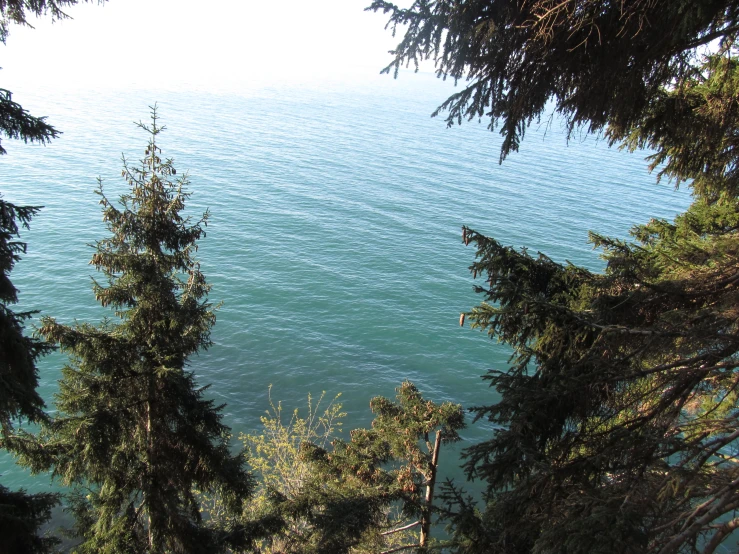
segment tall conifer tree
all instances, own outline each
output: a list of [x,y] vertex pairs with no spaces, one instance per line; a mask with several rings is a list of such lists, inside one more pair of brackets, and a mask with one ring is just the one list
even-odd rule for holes
[[[45,420],[44,403],[36,390],[38,385],[37,358],[49,350],[49,345],[40,340],[24,336],[24,321],[31,317],[31,312],[16,312],[10,307],[18,301],[18,292],[10,279],[10,272],[26,248],[26,244],[18,240],[20,227],[28,228],[31,218],[39,211],[38,207],[20,207],[0,199],[0,441],[5,445],[13,430],[12,421],[18,417],[34,422]],[[0,484],[0,526],[4,551],[10,553],[46,552],[56,541],[38,536],[39,527],[50,518],[50,511],[57,501],[54,494],[27,494],[23,491],[12,492]]]
[[214,552],[222,545],[221,538],[201,524],[200,508],[192,489],[219,490],[229,507],[236,510],[250,491],[251,481],[244,468],[244,457],[229,453],[229,429],[221,422],[220,408],[204,398],[204,391],[187,368],[189,357],[210,346],[210,332],[215,320],[214,308],[206,299],[210,288],[194,257],[198,240],[204,236],[207,212],[196,222],[182,214],[187,198],[188,175],[178,176],[171,159],[163,159],[156,139],[162,130],[154,107],[150,125],[138,124],[150,135],[144,158],[137,168],[124,161],[123,175],[130,187],[118,207],[107,199],[100,184],[100,201],[110,236],[98,242],[91,263],[106,276],[104,282],[94,281],[93,289],[100,304],[114,308],[118,321],[104,321],[101,325],[77,324],[71,327],[46,317],[39,332],[70,355],[71,363],[64,368],[56,403],[59,414],[43,429],[41,446],[27,449],[25,461],[37,470],[47,467],[65,484],[82,486],[87,492],[73,502],[78,518],[78,529],[83,538],[80,552]]
[[474,410],[494,424],[490,438],[466,449],[468,475],[486,482],[486,505],[483,511],[454,487],[447,491],[456,553],[713,553],[735,545],[739,519],[739,310],[739,157],[736,138],[739,134],[739,3],[735,0],[533,0],[529,2],[416,0],[408,9],[378,0],[371,7],[391,13],[391,25],[408,25],[391,67],[432,57],[441,75],[470,81],[444,103],[452,122],[487,116],[503,133],[502,157],[516,150],[528,124],[553,106],[571,127],[582,124],[632,148],[650,146],[655,170],[678,183],[689,181],[695,202],[672,222],[657,219],[634,227],[632,242],[590,234],[593,245],[604,250],[605,273],[597,273],[512,248],[464,227],[463,240],[477,248],[477,259],[470,269],[484,302],[469,314],[471,322],[513,349],[510,367],[492,371],[485,377],[500,395],[500,401]]

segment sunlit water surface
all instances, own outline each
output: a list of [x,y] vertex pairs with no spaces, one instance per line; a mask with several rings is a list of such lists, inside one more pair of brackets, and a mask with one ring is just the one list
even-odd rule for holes
[[[40,90],[16,90],[15,98],[35,115],[44,115],[65,134],[45,147],[4,140],[9,155],[0,158],[0,191],[9,202],[45,206],[24,235],[29,250],[13,273],[24,309],[36,309],[63,322],[94,322],[111,313],[96,305],[91,289],[91,243],[106,236],[94,188],[100,175],[111,198],[126,190],[120,176],[122,152],[131,162],[142,158],[148,137],[131,122],[148,119],[150,105],[157,101],[166,130],[159,139],[165,156],[174,158],[178,172],[189,171],[192,195],[188,208],[195,217],[207,208],[213,214],[198,254],[212,287],[211,300],[222,303],[212,335],[215,344],[190,362],[200,384],[211,384],[208,394],[226,405],[224,417],[235,433],[259,430],[259,418],[268,407],[267,390],[288,409],[304,406],[307,394],[342,395],[347,429],[370,423],[369,399],[377,395],[391,396],[404,379],[412,380],[429,400],[458,402],[466,407],[495,402],[496,396],[480,378],[489,368],[504,368],[509,352],[481,332],[459,327],[459,314],[478,303],[469,269],[475,252],[462,244],[460,228],[464,224],[512,245],[599,270],[604,265],[587,242],[588,229],[625,238],[631,225],[656,217],[671,218],[688,205],[689,195],[648,175],[643,153],[628,154],[589,137],[568,141],[559,123],[531,127],[520,151],[498,165],[500,137],[475,121],[448,129],[442,119],[428,116],[451,90],[427,75],[409,75],[394,83],[389,77],[373,86],[263,88],[242,93],[80,90],[63,93]],[[30,476],[7,456],[0,458],[3,485],[38,491],[50,488],[49,478]],[[51,410],[64,356],[55,353],[40,362],[41,390]],[[484,422],[468,427],[461,446],[491,434]],[[456,452],[442,457],[445,474],[461,478]]]

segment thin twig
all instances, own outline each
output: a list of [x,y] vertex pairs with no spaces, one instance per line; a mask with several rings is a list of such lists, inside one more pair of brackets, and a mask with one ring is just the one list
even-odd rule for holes
[[418,525],[422,522],[419,521],[421,520],[414,522],[405,526],[397,528],[387,531],[380,533],[384,536],[392,534],[409,529]]

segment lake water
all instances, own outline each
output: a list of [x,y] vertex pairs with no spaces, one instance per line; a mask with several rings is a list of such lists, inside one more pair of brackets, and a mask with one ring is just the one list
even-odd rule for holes
[[[656,217],[671,218],[689,204],[689,194],[647,174],[644,153],[626,154],[588,136],[567,141],[561,125],[531,126],[520,151],[498,165],[500,137],[475,121],[448,129],[442,119],[428,116],[452,90],[429,75],[405,75],[397,82],[388,77],[364,85],[268,87],[218,94],[208,92],[14,89],[14,98],[35,115],[44,115],[65,134],[46,147],[4,140],[9,155],[0,158],[0,191],[10,202],[46,206],[24,235],[29,251],[11,276],[19,288],[22,309],[36,309],[63,322],[96,321],[111,313],[96,305],[91,289],[90,244],[106,235],[94,189],[101,175],[111,198],[123,191],[120,154],[133,161],[143,158],[147,137],[131,121],[148,119],[149,105],[157,102],[166,130],[159,143],[180,172],[189,171],[193,194],[188,208],[194,216],[208,207],[213,215],[199,252],[204,273],[213,286],[211,300],[223,303],[212,337],[216,345],[191,361],[200,384],[211,383],[210,395],[227,404],[225,417],[235,432],[258,430],[260,417],[268,407],[267,389],[288,408],[304,406],[307,393],[341,394],[349,428],[370,423],[369,400],[376,395],[391,396],[404,378],[413,381],[427,398],[470,406],[494,402],[496,396],[479,377],[492,367],[504,368],[509,352],[480,332],[458,326],[459,314],[479,303],[468,268],[475,252],[461,243],[461,225],[466,225],[507,243],[598,270],[604,265],[587,242],[588,229],[625,238],[631,225]],[[3,485],[39,491],[50,487],[47,477],[31,478],[7,456],[0,458]],[[40,362],[41,390],[50,407],[64,357],[56,353]],[[463,446],[490,434],[484,423],[465,430]],[[454,454],[442,457],[446,475],[458,475]]]

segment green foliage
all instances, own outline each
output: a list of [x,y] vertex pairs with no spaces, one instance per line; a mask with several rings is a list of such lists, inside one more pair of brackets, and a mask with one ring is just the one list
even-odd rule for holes
[[270,386],[269,402],[270,410],[261,418],[262,434],[241,434],[240,439],[249,453],[249,460],[258,484],[254,495],[246,505],[243,516],[244,521],[255,521],[276,516],[282,520],[282,528],[257,542],[258,550],[263,553],[304,552],[316,547],[316,532],[308,517],[303,516],[300,510],[292,510],[287,507],[301,502],[307,488],[314,482],[321,482],[313,466],[301,453],[306,444],[328,447],[337,434],[341,432],[342,420],[346,414],[338,402],[339,394],[323,408],[325,392],[314,402],[312,395],[308,395],[306,416],[302,417],[298,409],[294,410],[287,421],[281,401],[276,404],[272,401]]
[[648,148],[656,152],[650,156],[652,169],[658,169],[660,177],[665,176],[679,183],[692,179],[691,186],[699,196],[716,201],[720,196],[735,197],[739,194],[739,171],[736,165],[737,153],[736,124],[739,109],[736,99],[739,94],[739,79],[734,41],[726,39],[718,53],[705,57],[699,66],[676,87],[659,92],[626,138],[625,145],[631,149]]
[[[33,312],[16,312],[10,307],[18,301],[18,292],[10,279],[10,274],[15,264],[26,250],[26,243],[18,241],[20,228],[27,228],[31,219],[41,208],[17,206],[0,199],[0,445],[7,447],[7,439],[13,431],[13,420],[22,418],[35,422],[45,421],[44,403],[36,390],[38,382],[37,358],[51,349],[47,343],[24,335],[24,321],[31,317]],[[10,553],[47,553],[56,543],[55,539],[38,537],[38,533],[41,526],[50,519],[51,509],[58,501],[55,494],[42,494],[30,495],[22,491],[13,492],[0,485],[0,527],[3,531],[4,551]]]
[[[332,400],[325,409],[321,409],[325,394],[323,392],[314,405],[312,395],[308,395],[306,417],[301,417],[298,408],[293,411],[289,420],[285,424],[282,403],[273,404],[270,387],[269,401],[271,410],[260,418],[263,431],[260,435],[241,434],[240,439],[249,453],[250,465],[253,469],[259,485],[248,505],[248,510],[258,517],[269,507],[273,493],[289,498],[296,498],[300,493],[311,472],[310,464],[301,457],[301,446],[310,443],[322,448],[327,448],[341,430],[342,420],[346,415],[338,401],[339,394]],[[304,522],[295,522],[288,529],[288,533],[294,537],[300,535]]]
[[[36,391],[38,384],[37,358],[50,350],[50,345],[41,340],[24,336],[24,324],[35,312],[15,312],[10,306],[18,302],[17,291],[10,279],[9,274],[26,249],[26,243],[17,240],[20,228],[27,228],[33,216],[37,214],[40,208],[31,206],[18,206],[0,199],[0,425],[1,431],[0,444],[7,449],[9,436],[13,432],[12,419],[25,418],[36,423],[45,420],[44,403]],[[0,485],[0,527],[2,531],[5,552],[48,552],[56,543],[55,539],[38,537],[39,528],[50,518],[51,508],[58,502],[55,494],[30,495],[22,491],[12,492]],[[42,118],[34,117],[12,100],[11,91],[0,89],[0,132],[9,138],[33,142],[46,143],[60,134]],[[39,16],[50,9],[55,17],[60,17],[59,4],[67,4],[69,0],[34,1],[0,0],[0,40],[4,45],[10,22],[26,24],[25,14],[27,10]],[[0,156],[6,152],[0,141]]]
[[195,221],[182,214],[189,194],[187,174],[178,176],[171,159],[163,159],[156,140],[162,130],[154,107],[151,125],[138,124],[150,137],[141,165],[132,167],[124,158],[123,176],[131,187],[121,198],[119,208],[109,201],[100,185],[99,196],[110,237],[97,242],[91,263],[104,274],[105,282],[95,280],[92,287],[100,304],[114,308],[118,322],[107,320],[97,327],[83,322],[68,327],[50,318],[43,319],[40,333],[70,355],[70,363],[63,368],[55,418],[43,426],[40,443],[23,434],[14,443],[22,458],[34,471],[53,469],[53,475],[66,485],[76,485],[79,492],[72,503],[82,541],[78,552],[213,552],[222,547],[226,536],[202,525],[199,505],[192,488],[220,492],[227,507],[238,512],[252,485],[241,454],[232,455],[229,448],[229,429],[221,422],[221,408],[203,397],[206,388],[197,386],[194,375],[186,369],[189,357],[210,345],[210,331],[216,319],[212,305],[206,300],[210,288],[194,256],[199,238],[203,237],[208,214]]
[[[36,391],[38,383],[36,359],[50,350],[50,345],[42,340],[24,336],[24,323],[34,312],[15,312],[9,306],[17,302],[17,291],[10,280],[9,273],[26,248],[26,244],[17,240],[21,226],[27,228],[32,217],[38,213],[39,207],[17,206],[0,199],[0,425],[1,429],[0,444],[6,449],[16,442],[11,421],[15,418],[25,418],[33,422],[45,421],[44,403]],[[37,537],[40,527],[49,520],[52,508],[58,501],[56,494],[27,495],[24,491],[12,492],[0,485],[0,529],[2,529],[3,551],[11,553],[49,552],[58,541],[54,539]],[[0,133],[9,138],[46,144],[60,133],[46,122],[44,117],[34,117],[13,100],[11,92],[0,88]],[[0,41],[5,44],[11,24],[29,25],[25,13],[37,16],[50,13],[53,20],[67,17],[62,11],[63,6],[76,4],[78,0],[0,0]],[[7,153],[0,140],[0,155]],[[20,453],[27,447],[21,440]]]
[[[0,131],[9,138],[22,140],[26,142],[37,142],[43,144],[58,136],[59,132],[45,121],[46,117],[35,117],[30,114],[19,104],[12,100],[12,95],[10,91],[0,88]],[[0,155],[8,153],[0,142]]]
[[[460,552],[478,552],[479,548],[505,551],[509,544],[524,552],[542,552],[563,547],[565,552],[712,551],[731,531],[720,522],[735,518],[739,466],[734,455],[739,429],[736,392],[739,381],[737,351],[737,256],[739,244],[732,222],[737,207],[698,201],[672,224],[659,220],[634,228],[635,244],[592,235],[592,242],[605,250],[608,267],[603,276],[553,262],[541,254],[537,259],[466,229],[466,236],[478,247],[478,259],[471,271],[486,278],[486,286],[476,288],[487,300],[469,314],[471,322],[515,349],[508,371],[493,371],[486,377],[503,396],[498,404],[476,408],[477,415],[498,425],[493,437],[468,449],[466,469],[489,484],[487,513],[476,517],[490,542],[482,547],[467,538],[460,542]],[[451,490],[446,498],[464,509],[459,491]],[[473,525],[460,519],[456,525]]]
[[[420,551],[428,547],[432,516],[436,510],[433,497],[438,469],[438,453],[441,445],[459,440],[458,431],[464,427],[464,416],[460,406],[447,402],[438,405],[423,398],[417,388],[407,380],[398,388],[395,402],[382,397],[376,397],[369,404],[375,416],[371,429],[356,429],[350,432],[350,441],[334,441],[332,452],[313,447],[310,456],[327,474],[339,477],[350,486],[349,497],[364,498],[375,522],[365,544],[371,545],[369,552],[393,546],[395,528],[417,526],[421,529],[415,546]],[[399,517],[393,521],[382,521],[380,507],[396,504],[400,507]],[[327,534],[338,534],[331,519],[324,523]],[[436,439],[432,442],[429,436],[436,433]]]
[[26,244],[17,240],[21,226],[27,228],[32,217],[39,211],[40,207],[20,207],[0,199],[0,424],[4,433],[9,430],[12,418],[21,416],[36,422],[44,419],[43,401],[36,391],[38,384],[38,372],[35,364],[38,357],[49,351],[49,345],[37,339],[24,336],[24,321],[31,317],[33,312],[14,312],[10,307],[18,301],[18,292],[10,279],[10,274],[15,264],[26,250]]
[[409,8],[403,8],[384,0],[374,0],[368,9],[391,14],[388,25],[394,32],[403,28],[405,34],[393,53],[395,58],[385,70],[397,72],[399,68],[428,59],[434,60],[438,76],[466,82],[464,88],[445,101],[436,112],[447,111],[449,125],[464,119],[490,118],[491,130],[500,124],[503,140],[501,158],[517,150],[528,124],[547,111],[550,100],[569,123],[570,130],[581,123],[594,132],[608,127],[613,136],[621,138],[638,126],[642,113],[660,93],[663,86],[677,82],[692,74],[697,49],[718,39],[733,37],[739,27],[739,6],[732,0],[536,0],[521,2],[502,0],[465,1],[461,0],[415,0]]
[[[295,410],[287,421],[281,403],[274,404],[270,398],[271,411],[262,417],[263,433],[255,435],[241,435],[258,481],[257,490],[237,522],[222,510],[221,500],[217,496],[208,498],[207,506],[215,527],[263,524],[263,538],[257,542],[257,551],[264,553],[324,554],[367,553],[401,550],[419,550],[419,542],[427,547],[431,516],[437,510],[433,503],[433,489],[438,463],[438,445],[458,439],[457,431],[464,425],[461,407],[446,402],[440,405],[423,399],[415,386],[407,382],[398,389],[397,403],[378,396],[370,404],[376,416],[371,430],[361,429],[352,430],[349,442],[338,439],[344,413],[336,397],[323,409],[324,394],[316,402],[309,396],[306,416]],[[435,445],[429,442],[428,433],[438,432],[439,442]],[[425,529],[425,540],[414,536],[417,528]]]
[[305,418],[296,408],[287,421],[281,403],[272,402],[270,389],[270,410],[261,419],[264,431],[260,434],[242,434],[240,438],[249,452],[249,459],[257,481],[255,493],[245,505],[243,513],[236,518],[224,508],[222,499],[217,495],[203,495],[212,526],[216,528],[245,526],[252,529],[251,534],[260,538],[247,548],[234,548],[233,552],[258,552],[266,554],[377,552],[373,546],[383,543],[377,530],[384,524],[391,525],[389,500],[385,494],[358,488],[359,482],[327,463],[314,457],[315,449],[323,453],[340,432],[345,415],[337,396],[323,408],[324,393],[315,402],[309,394]]
[[[224,508],[222,499],[217,495],[202,495],[206,500],[204,505],[214,528],[243,525],[260,526],[261,538],[256,541],[255,551],[266,554],[289,553],[348,552],[356,546],[357,552],[372,551],[365,548],[376,541],[372,531],[386,520],[388,500],[369,497],[365,491],[356,489],[357,481],[346,477],[334,468],[316,461],[311,455],[316,448],[324,452],[340,432],[345,414],[336,397],[323,408],[324,393],[315,402],[309,393],[305,418],[297,408],[286,418],[281,402],[273,403],[270,390],[270,410],[261,418],[262,434],[241,434],[240,438],[249,453],[249,460],[257,482],[255,493],[245,505],[243,513],[237,519]],[[241,548],[233,548],[237,552],[252,551]]]
[[695,202],[672,222],[656,220],[632,228],[632,242],[591,234],[592,245],[601,249],[608,266],[603,274],[513,249],[464,227],[463,240],[476,246],[477,258],[470,269],[485,300],[468,315],[472,324],[513,349],[508,369],[490,371],[486,378],[502,397],[496,404],[475,407],[476,416],[493,423],[492,437],[465,450],[467,474],[487,484],[482,510],[453,483],[444,491],[455,552],[471,553],[715,552],[739,525],[739,463],[736,456],[739,434],[739,311],[739,195],[736,141],[739,131],[736,2],[700,0],[669,2],[570,0],[435,2],[419,0],[406,10],[378,0],[370,8],[391,13],[390,26],[408,24],[392,66],[433,57],[440,75],[472,82],[441,107],[449,110],[449,121],[486,116],[503,127],[503,156],[516,149],[527,124],[541,115],[550,100],[571,128],[581,123],[630,148],[650,147],[652,168],[676,183],[689,182]]
[[22,490],[14,492],[0,485],[0,529],[2,529],[2,551],[6,554],[27,554],[52,552],[59,542],[56,538],[39,536],[39,529],[51,518],[51,509],[59,502],[56,494],[44,493],[31,495]]

